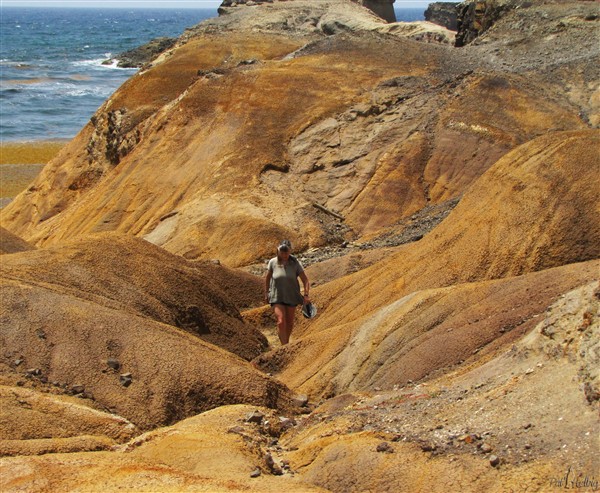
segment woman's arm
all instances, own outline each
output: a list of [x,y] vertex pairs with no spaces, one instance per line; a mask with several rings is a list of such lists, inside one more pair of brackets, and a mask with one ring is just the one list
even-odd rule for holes
[[299,276],[303,283],[303,287],[304,295],[305,298],[309,298],[310,283],[308,278],[304,271],[299,274]]
[[269,297],[270,283],[272,277],[272,273],[269,269],[265,277],[264,292],[264,298],[266,303],[270,302],[269,301]]

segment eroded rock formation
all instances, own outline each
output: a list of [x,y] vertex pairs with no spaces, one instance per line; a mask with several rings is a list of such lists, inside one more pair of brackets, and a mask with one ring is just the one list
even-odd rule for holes
[[[551,479],[569,468],[591,476],[597,465],[599,377],[598,332],[600,216],[597,181],[600,113],[596,7],[589,2],[524,3],[506,11],[460,50],[449,45],[454,33],[431,23],[387,23],[351,0],[289,1],[223,3],[223,15],[187,31],[175,44],[122,86],[31,186],[0,213],[3,229],[0,389],[2,430],[0,467],[2,491],[68,491],[73,489],[189,491],[423,491],[423,477],[433,478],[426,491],[549,491]],[[270,307],[261,305],[262,281],[265,260],[282,237],[290,237],[313,282],[311,294],[320,311],[316,320],[299,319],[288,347],[266,346],[276,338]],[[67,426],[59,414],[78,420]]]
[[457,31],[457,18],[458,2],[434,2],[429,4],[424,13],[425,20],[438,24],[454,31]]

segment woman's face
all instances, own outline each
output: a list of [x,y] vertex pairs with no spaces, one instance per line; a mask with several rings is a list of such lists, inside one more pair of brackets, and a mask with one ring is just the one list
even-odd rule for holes
[[287,250],[280,249],[279,252],[280,257],[284,260],[290,259],[289,258],[290,254],[290,250],[289,249]]

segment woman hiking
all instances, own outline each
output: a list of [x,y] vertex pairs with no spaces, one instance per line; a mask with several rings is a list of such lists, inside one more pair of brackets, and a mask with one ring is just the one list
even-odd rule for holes
[[[293,329],[296,307],[310,302],[309,293],[310,285],[309,280],[300,261],[291,254],[292,248],[290,240],[282,240],[277,249],[277,256],[269,260],[264,289],[265,301],[272,306],[277,320],[278,336],[282,345],[288,344]],[[298,278],[303,282],[303,296],[301,293]]]

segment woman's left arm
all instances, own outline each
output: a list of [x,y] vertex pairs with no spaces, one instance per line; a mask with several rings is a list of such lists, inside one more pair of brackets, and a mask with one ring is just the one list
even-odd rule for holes
[[299,274],[299,276],[302,281],[303,285],[304,296],[305,298],[309,298],[310,283],[308,278],[304,271]]

